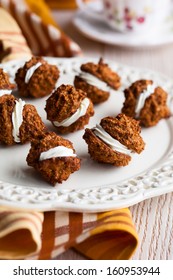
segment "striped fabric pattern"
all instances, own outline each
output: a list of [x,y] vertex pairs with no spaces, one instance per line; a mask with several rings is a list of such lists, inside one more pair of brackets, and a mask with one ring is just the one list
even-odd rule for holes
[[133,254],[138,244],[138,236],[134,227],[129,209],[121,209],[99,214],[56,212],[49,212],[44,214],[45,219],[43,225],[42,244],[42,248],[38,256],[39,259],[50,259],[54,258],[59,254],[71,247],[73,247],[81,253],[88,257],[90,259],[129,259]]
[[21,259],[32,254],[40,251],[41,245],[41,238],[40,238],[42,230],[43,214],[38,212],[33,213],[13,211],[1,210],[0,213],[0,259]]
[[66,250],[71,247],[73,247],[90,259],[113,259],[129,259],[132,255],[137,247],[138,243],[138,238],[131,216],[129,209],[116,210],[98,214],[94,213],[90,214],[84,213],[72,213],[55,211],[42,213],[36,212],[27,212],[11,211],[3,209],[0,212],[0,258],[3,259],[53,259]]
[[[51,20],[51,24],[45,24],[41,17],[32,12],[24,5],[17,5],[17,1],[7,0],[0,0],[0,5],[10,13],[17,22],[21,29],[26,39],[31,50],[34,55],[50,56],[61,57],[69,57],[81,55],[81,51],[80,47],[58,28],[58,26],[53,26]],[[42,10],[42,6],[38,6]],[[38,1],[39,5],[41,3]]]
[[24,37],[19,27],[13,18],[4,9],[0,8],[0,61],[2,62],[6,62],[13,59],[16,59],[20,58],[24,56],[28,58],[29,59],[32,55],[30,50]]

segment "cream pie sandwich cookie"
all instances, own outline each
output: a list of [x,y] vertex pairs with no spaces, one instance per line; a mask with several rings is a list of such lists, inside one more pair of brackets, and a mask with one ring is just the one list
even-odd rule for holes
[[46,181],[52,185],[54,185],[57,183],[62,183],[63,181],[68,179],[71,174],[80,169],[80,160],[77,156],[74,149],[73,145],[70,141],[59,136],[53,132],[47,132],[40,137],[32,141],[30,150],[26,160],[29,166],[33,167]]
[[59,76],[59,70],[56,65],[51,65],[41,57],[32,57],[30,60],[25,63],[23,67],[19,68],[16,74],[15,79],[18,89],[20,96],[25,97],[31,97],[38,98],[46,96],[50,94],[54,89],[58,80]]
[[62,85],[57,88],[47,100],[45,109],[47,114],[47,119],[52,122],[58,133],[66,133],[73,132],[77,130],[83,129],[86,124],[88,124],[90,117],[94,115],[93,105],[90,99],[89,99],[84,91],[76,89],[70,85]]
[[120,114],[115,117],[106,117],[101,120],[100,124],[91,129],[86,128],[83,137],[86,142],[88,146],[88,151],[92,159],[98,162],[110,164],[116,166],[126,166],[130,161],[134,152],[140,154],[144,150],[145,144],[141,136],[140,135],[141,129],[139,125],[139,122],[123,114]]
[[103,59],[100,59],[98,63],[96,64],[92,62],[87,62],[89,63],[82,64],[80,68],[81,70],[79,74],[75,76],[74,83],[75,87],[84,91],[88,94],[87,95],[92,101],[95,104],[101,103],[105,101],[109,98],[111,88],[117,90],[120,86],[121,84],[119,75],[112,70],[108,65],[103,62]]
[[122,110],[122,113],[139,120],[141,125],[145,127],[149,127],[154,126],[162,119],[170,117],[170,112],[169,108],[167,104],[168,94],[164,90],[164,89],[158,86],[151,80],[139,80],[134,82],[130,87],[124,90],[125,99]]
[[18,143],[23,144],[35,138],[39,137],[42,133],[46,131],[46,128],[40,117],[37,112],[36,108],[33,105],[27,104],[21,99],[17,99],[12,95],[3,95],[0,99],[0,144],[12,145]]

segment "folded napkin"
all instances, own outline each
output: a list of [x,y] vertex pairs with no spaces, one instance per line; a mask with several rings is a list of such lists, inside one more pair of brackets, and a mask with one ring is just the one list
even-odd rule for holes
[[[137,247],[138,243],[138,237],[131,216],[129,209],[123,209],[111,211],[104,213],[72,213],[56,211],[42,213],[26,211],[19,211],[10,209],[0,208],[0,259],[52,259],[69,248],[73,247],[90,259],[129,259],[132,255]],[[27,46],[25,39],[22,35],[20,30],[13,18],[13,25],[11,25],[11,32],[17,32],[25,47],[17,53],[20,56],[30,56],[31,52]],[[12,41],[11,43],[8,37],[8,52],[0,52],[0,56],[7,60],[14,58],[15,54]],[[0,34],[7,31],[7,25],[6,15],[3,22],[0,21]],[[6,37],[1,37],[1,43],[5,50]],[[12,18],[6,11],[0,9],[0,19],[2,14],[7,13],[9,18]],[[39,6],[38,14],[42,15],[42,6]],[[34,15],[30,20],[36,20]],[[10,1],[0,1],[6,3]],[[12,5],[14,12],[14,2]],[[48,41],[47,47],[51,43]],[[31,10],[32,5],[29,5]]]
[[60,211],[40,213],[36,212],[25,212],[6,210],[5,209],[0,211],[0,259],[52,259],[69,248],[73,247],[90,259],[107,259],[114,260],[129,259],[132,255],[136,248],[138,243],[138,237],[132,222],[131,215],[129,209],[116,210],[104,213],[96,214],[78,213],[58,212]]
[[15,20],[11,17],[9,13],[7,13],[4,9],[0,8],[0,62],[6,62],[9,60],[16,59],[24,56],[29,58],[32,55],[30,50],[24,37],[18,25]]
[[31,254],[39,252],[41,248],[41,237],[43,218],[43,213],[35,212],[25,212],[13,211],[5,209],[1,209],[0,212],[0,259],[20,259],[25,257]]
[[[38,55],[46,56],[67,57],[77,56],[81,54],[81,50],[79,46],[64,33],[51,17],[48,6],[41,0],[33,1],[29,0],[25,2],[29,4],[30,9],[33,9],[33,13],[24,2],[20,0],[20,5],[18,0],[0,0],[0,6],[7,10],[13,17],[21,28],[22,32],[26,39],[31,50],[33,54]],[[6,26],[6,23],[3,24]],[[34,2],[36,3],[33,5]]]

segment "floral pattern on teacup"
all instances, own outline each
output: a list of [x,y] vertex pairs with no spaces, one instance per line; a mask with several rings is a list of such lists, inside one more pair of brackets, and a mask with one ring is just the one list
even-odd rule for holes
[[135,22],[140,24],[144,23],[146,19],[145,16],[146,15],[138,15],[133,11],[129,10],[128,6],[127,8],[126,6],[124,9],[124,15],[123,20],[127,29],[133,29],[133,24],[134,20]]
[[115,21],[121,30],[132,30],[136,28],[137,26],[145,23],[147,19],[147,15],[151,13],[152,11],[153,10],[149,7],[148,6],[143,8],[141,13],[139,14],[134,10],[131,9],[127,6],[125,6],[121,12],[117,9],[112,7],[112,5],[111,1],[107,0],[105,3],[107,13],[106,11],[106,15],[108,21],[109,19],[110,24],[114,25]]

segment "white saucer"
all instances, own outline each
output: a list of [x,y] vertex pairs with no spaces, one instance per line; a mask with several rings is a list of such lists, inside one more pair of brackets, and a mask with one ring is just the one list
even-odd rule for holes
[[126,47],[147,47],[160,46],[166,44],[173,43],[173,13],[172,10],[169,17],[164,21],[162,25],[158,26],[158,28],[145,33],[138,34],[120,33],[112,29],[105,23],[91,17],[83,11],[78,11],[74,17],[73,22],[75,26],[81,33],[87,37],[100,42],[108,44]]

